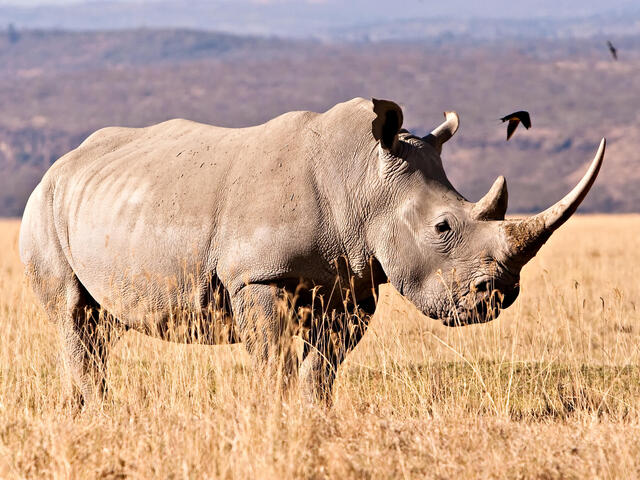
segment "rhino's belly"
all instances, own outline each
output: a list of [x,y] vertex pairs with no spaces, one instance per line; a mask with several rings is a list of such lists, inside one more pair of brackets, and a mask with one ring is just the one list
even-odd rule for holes
[[[77,268],[76,275],[85,288],[107,313],[133,329],[151,336],[175,342],[212,344],[233,343],[239,340],[232,323],[230,301],[226,291],[213,272],[204,273],[205,265],[179,265],[175,262],[172,269],[160,269],[156,266],[144,268],[134,261],[127,266],[121,264],[118,259],[107,259],[98,255],[93,256],[94,265],[110,275],[101,274],[94,268]],[[173,262],[165,260],[158,264],[165,266]]]

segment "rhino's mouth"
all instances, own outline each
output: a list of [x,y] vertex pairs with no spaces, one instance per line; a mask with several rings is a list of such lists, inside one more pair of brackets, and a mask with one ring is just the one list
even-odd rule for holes
[[444,326],[461,326],[480,323],[485,323],[496,319],[502,310],[510,306],[516,299],[519,293],[519,286],[516,285],[505,293],[499,290],[492,290],[491,292],[469,293],[461,298],[454,307],[450,309],[442,319]]

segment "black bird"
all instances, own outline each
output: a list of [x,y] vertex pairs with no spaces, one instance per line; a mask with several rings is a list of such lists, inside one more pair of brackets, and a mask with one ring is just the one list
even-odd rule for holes
[[607,41],[607,44],[612,56],[613,56],[614,60],[618,60],[617,51],[617,50],[614,46],[610,41]]
[[517,111],[501,118],[502,122],[508,121],[507,136],[507,141],[511,138],[517,127],[520,122],[528,129],[531,127],[531,122],[529,113],[526,111]]

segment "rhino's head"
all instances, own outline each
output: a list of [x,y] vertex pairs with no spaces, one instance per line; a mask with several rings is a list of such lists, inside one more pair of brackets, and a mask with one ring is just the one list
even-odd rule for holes
[[375,210],[385,212],[374,221],[368,235],[374,245],[375,255],[392,284],[427,316],[439,319],[448,325],[460,325],[488,321],[496,318],[500,311],[513,303],[519,294],[519,281],[521,268],[533,257],[554,231],[574,213],[594,182],[603,160],[605,142],[603,138],[596,155],[583,179],[567,196],[543,212],[524,220],[505,220],[507,205],[507,189],[504,177],[499,177],[485,196],[476,203],[467,202],[452,186],[445,175],[440,157],[442,146],[458,129],[458,116],[452,112],[445,113],[446,121],[422,139],[401,129],[403,112],[394,102],[373,100],[375,119],[372,124],[373,137],[378,141],[376,181],[378,193]]

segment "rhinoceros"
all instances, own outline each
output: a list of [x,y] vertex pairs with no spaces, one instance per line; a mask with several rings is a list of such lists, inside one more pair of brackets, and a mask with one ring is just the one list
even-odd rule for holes
[[[518,297],[520,271],[552,234],[573,214],[594,183],[604,158],[605,138],[581,182],[554,206],[530,218],[505,220],[507,193],[505,178],[499,177],[485,196],[475,204],[468,201],[452,186],[443,169],[440,150],[459,128],[458,114],[446,111],[444,122],[423,138],[402,129],[403,112],[396,102],[355,98],[321,113],[302,111],[286,113],[263,124],[247,128],[222,128],[176,118],[147,128],[104,128],[92,134],[77,148],[55,162],[32,193],[25,208],[19,240],[21,258],[34,291],[58,329],[77,398],[82,402],[100,404],[106,390],[105,374],[109,348],[129,328],[165,339],[213,344],[244,342],[258,369],[278,365],[278,383],[294,379],[311,399],[329,402],[336,369],[362,337],[375,310],[379,285],[389,282],[426,316],[453,326],[492,320]],[[304,349],[290,348],[294,336],[304,337]]]

